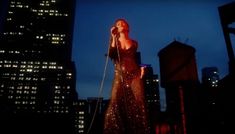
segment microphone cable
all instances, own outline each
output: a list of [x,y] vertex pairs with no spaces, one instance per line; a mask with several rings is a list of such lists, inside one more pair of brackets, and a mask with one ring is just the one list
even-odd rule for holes
[[89,133],[94,122],[95,118],[98,108],[99,104],[101,99],[100,99],[102,96],[103,89],[104,81],[106,77],[107,68],[109,59],[110,46],[109,44],[106,57],[105,64],[104,68],[103,75],[99,90],[98,98],[95,109],[94,114],[93,114],[91,122],[88,129],[87,134],[89,134]]

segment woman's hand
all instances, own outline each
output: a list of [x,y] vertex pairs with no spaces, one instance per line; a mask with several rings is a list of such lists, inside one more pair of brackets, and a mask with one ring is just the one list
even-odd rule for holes
[[111,34],[112,37],[116,37],[118,31],[117,27],[113,26],[110,30]]
[[140,68],[141,70],[140,78],[142,79],[144,75],[145,71],[145,67],[144,66]]
[[113,26],[113,28],[112,26],[110,30],[111,36],[111,38],[110,43],[111,47],[116,47],[117,31],[118,33],[117,29],[118,31],[117,27]]

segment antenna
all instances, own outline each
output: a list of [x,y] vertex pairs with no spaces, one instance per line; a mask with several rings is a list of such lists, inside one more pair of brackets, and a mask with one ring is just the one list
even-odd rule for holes
[[189,38],[186,38],[185,42],[183,43],[186,44],[187,44],[189,40]]

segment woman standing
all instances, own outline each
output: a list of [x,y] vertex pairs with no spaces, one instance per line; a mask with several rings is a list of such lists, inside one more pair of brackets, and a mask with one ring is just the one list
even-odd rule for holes
[[129,26],[126,20],[122,19],[115,20],[115,26],[111,28],[111,39],[109,52],[108,56],[112,59],[115,68],[114,72],[114,76],[110,101],[107,109],[105,115],[104,130],[104,134],[149,134],[149,129],[147,117],[147,113],[144,95],[144,91],[142,78],[144,73],[144,67],[140,68],[138,63],[137,56],[136,52],[137,52],[138,45],[136,41],[131,39],[128,34],[129,32]]

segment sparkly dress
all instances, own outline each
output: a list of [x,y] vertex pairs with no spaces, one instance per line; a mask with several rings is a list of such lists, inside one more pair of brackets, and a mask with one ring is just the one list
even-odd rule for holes
[[105,114],[104,125],[104,134],[149,134],[149,128],[148,124],[146,106],[144,98],[144,90],[142,81],[140,77],[140,68],[137,62],[136,52],[137,50],[137,42],[133,41],[133,43],[129,49],[125,50],[119,47],[119,51],[117,51],[117,48],[110,48],[109,57],[113,60],[115,68],[114,74],[114,78],[112,87],[112,91],[110,101]]

